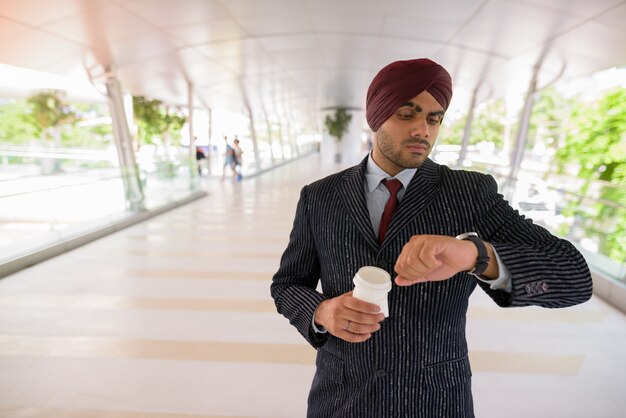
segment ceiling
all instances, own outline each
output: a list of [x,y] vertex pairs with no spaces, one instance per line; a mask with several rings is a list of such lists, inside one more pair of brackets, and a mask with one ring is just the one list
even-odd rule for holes
[[478,88],[478,100],[527,89],[535,66],[539,65],[538,86],[626,63],[626,0],[242,0],[0,0],[0,63],[63,75],[88,76],[95,82],[103,81],[104,69],[112,69],[126,90],[177,105],[188,104],[189,83],[193,85],[194,103],[197,107],[220,108],[246,113],[248,104],[258,118],[316,119],[319,109],[336,106],[364,107],[366,87],[378,70],[393,60],[430,57],[450,70],[455,86],[455,100],[465,105],[472,91]]

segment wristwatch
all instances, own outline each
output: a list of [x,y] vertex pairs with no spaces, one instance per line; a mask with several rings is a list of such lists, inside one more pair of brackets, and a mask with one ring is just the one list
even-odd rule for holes
[[487,249],[485,244],[483,240],[479,238],[478,234],[475,232],[468,232],[456,236],[456,239],[463,240],[469,240],[476,246],[478,253],[477,261],[473,269],[466,272],[476,276],[480,276],[484,273],[488,266],[490,259],[488,255]]

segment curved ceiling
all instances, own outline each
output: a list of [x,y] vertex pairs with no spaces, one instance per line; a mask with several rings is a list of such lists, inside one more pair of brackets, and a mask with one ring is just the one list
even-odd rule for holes
[[366,87],[377,71],[394,60],[428,56],[446,67],[453,77],[457,102],[478,88],[480,99],[526,88],[537,65],[539,87],[555,80],[586,74],[626,63],[626,1],[620,0],[196,0],[0,0],[0,63],[66,75],[87,74],[95,81],[101,81],[106,69],[112,69],[126,90],[173,104],[187,105],[188,83],[193,84],[194,102],[197,106],[245,111],[248,104],[259,115],[316,116],[320,108],[336,106],[364,107]]

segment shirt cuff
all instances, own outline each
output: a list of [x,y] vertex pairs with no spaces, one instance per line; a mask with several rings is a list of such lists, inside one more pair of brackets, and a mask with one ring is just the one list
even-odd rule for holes
[[316,311],[318,310],[316,309],[312,318],[311,324],[314,331],[317,333],[323,334],[329,332],[322,326],[317,327],[314,321]]
[[512,289],[512,285],[511,274],[507,267],[503,263],[494,247],[492,245],[493,252],[496,258],[497,263],[499,268],[499,275],[497,279],[490,280],[481,278],[483,277],[476,276],[478,280],[490,285],[490,289],[495,290],[503,290],[508,293],[511,293]]

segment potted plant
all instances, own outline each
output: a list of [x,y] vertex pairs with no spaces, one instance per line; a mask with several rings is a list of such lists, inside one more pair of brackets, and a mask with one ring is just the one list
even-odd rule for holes
[[330,114],[325,117],[325,126],[331,136],[335,138],[336,147],[335,160],[336,164],[341,162],[341,153],[339,150],[338,145],[344,135],[348,130],[348,126],[352,118],[352,116],[345,107],[339,107],[335,109],[334,119]]

